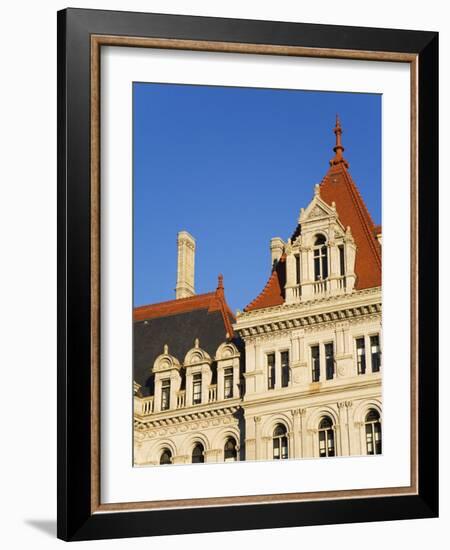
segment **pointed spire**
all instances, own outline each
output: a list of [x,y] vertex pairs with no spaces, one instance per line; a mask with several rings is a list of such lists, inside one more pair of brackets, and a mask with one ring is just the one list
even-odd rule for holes
[[224,275],[220,274],[218,276],[218,285],[217,289],[221,289],[225,288],[223,286],[223,276]]
[[219,297],[224,297],[224,293],[223,276],[224,275],[220,274],[218,276],[218,285],[216,289],[216,296]]
[[344,148],[342,144],[341,138],[342,134],[342,129],[338,113],[336,116],[336,124],[333,131],[334,131],[336,138],[336,144],[333,150],[335,153],[334,159],[330,160],[330,166],[336,165],[342,163],[347,169],[349,166],[348,162],[344,159],[343,154]]

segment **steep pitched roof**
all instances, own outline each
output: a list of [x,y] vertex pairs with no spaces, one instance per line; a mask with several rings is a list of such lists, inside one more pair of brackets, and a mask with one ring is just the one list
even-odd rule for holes
[[381,286],[381,248],[376,236],[376,231],[374,223],[360,194],[347,169],[344,165],[331,167],[321,184],[320,189],[321,197],[329,204],[335,202],[339,218],[345,227],[350,226],[357,249],[355,265],[355,270],[357,277],[355,288],[362,289]]
[[153,380],[152,367],[155,360],[163,351],[164,345],[168,345],[169,353],[182,362],[186,354],[194,345],[194,341],[198,337],[200,346],[213,358],[218,348],[227,338],[233,339],[234,335],[232,325],[235,319],[225,300],[222,277],[220,275],[218,288],[213,292],[194,296],[135,308],[133,312],[134,321],[133,326],[133,369],[134,379],[141,387],[141,395],[148,395],[153,393]]
[[330,167],[320,186],[320,197],[330,205],[334,202],[341,222],[345,227],[350,226],[357,248],[355,267],[357,277],[355,288],[362,289],[381,286],[381,248],[376,236],[376,227],[356,185],[353,181],[348,171],[349,165],[342,155],[344,148],[341,143],[342,130],[338,116],[334,130],[336,137],[335,156],[330,162]]
[[286,256],[283,254],[276,264],[272,272],[266,285],[262,291],[244,310],[248,311],[280,305],[284,303],[285,295],[286,273],[286,265],[285,267]]
[[[355,288],[362,289],[381,286],[381,247],[376,236],[381,232],[381,227],[375,225],[356,185],[353,181],[348,170],[349,165],[343,156],[344,147],[341,142],[342,130],[338,116],[334,132],[336,136],[335,155],[330,162],[330,168],[320,184],[320,196],[330,207],[334,201],[340,221],[345,227],[350,226],[357,248],[355,267],[357,277]],[[284,304],[284,287],[286,279],[286,270],[285,257],[283,256],[272,273],[264,289],[244,310],[249,311]],[[296,238],[301,232],[301,226],[297,225],[292,238]]]

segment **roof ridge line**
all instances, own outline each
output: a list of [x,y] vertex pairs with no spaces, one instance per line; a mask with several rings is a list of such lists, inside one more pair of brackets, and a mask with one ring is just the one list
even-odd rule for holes
[[176,304],[186,303],[189,301],[194,301],[197,299],[203,299],[207,297],[211,297],[215,295],[214,291],[206,293],[198,294],[188,297],[169,300],[148,304],[133,307],[133,311],[138,311],[150,307],[162,306],[167,304],[171,304],[178,303]]

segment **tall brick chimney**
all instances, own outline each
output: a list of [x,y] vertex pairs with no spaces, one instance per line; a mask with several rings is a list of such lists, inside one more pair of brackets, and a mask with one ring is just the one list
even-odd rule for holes
[[180,231],[177,238],[178,250],[177,275],[176,294],[176,299],[185,298],[195,295],[195,290],[194,286],[195,282],[195,253],[196,243],[194,238],[186,231]]

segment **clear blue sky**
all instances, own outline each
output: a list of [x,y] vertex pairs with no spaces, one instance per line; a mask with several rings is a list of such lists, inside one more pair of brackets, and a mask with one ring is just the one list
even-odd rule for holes
[[134,305],[142,305],[173,299],[175,295],[177,253],[176,240],[178,230],[188,230],[197,241],[195,280],[197,294],[216,289],[218,273],[223,273],[227,301],[232,309],[243,309],[263,288],[270,273],[269,239],[277,235],[286,240],[295,228],[300,208],[305,206],[312,200],[314,184],[319,183],[328,169],[335,138],[333,131],[336,113],[340,114],[343,130],[344,154],[350,164],[350,171],[376,223],[381,223],[381,95],[161,84],[133,83],[134,246]]

